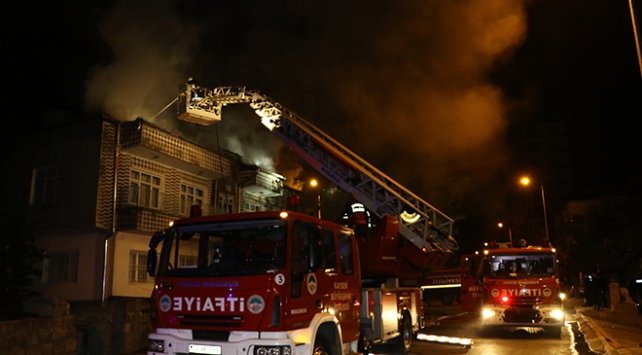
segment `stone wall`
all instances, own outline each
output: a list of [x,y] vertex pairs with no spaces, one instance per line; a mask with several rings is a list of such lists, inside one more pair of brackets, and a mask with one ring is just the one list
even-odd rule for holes
[[76,355],[78,348],[78,338],[77,333],[72,316],[67,315],[65,316],[49,316],[7,321],[0,322],[0,349],[3,349],[1,353],[16,355],[33,355],[40,354],[63,355]]
[[71,312],[75,318],[75,322],[79,335],[79,354],[98,355],[119,355],[145,351],[147,344],[147,337],[150,331],[150,304],[149,299],[113,297],[103,304],[95,302],[71,303]]
[[30,313],[40,315],[17,320],[0,321],[0,353],[15,355],[120,355],[145,351],[147,344],[147,337],[150,331],[150,303],[148,299],[132,298],[112,298],[105,302],[74,302],[69,304],[61,300],[41,300],[30,307]]

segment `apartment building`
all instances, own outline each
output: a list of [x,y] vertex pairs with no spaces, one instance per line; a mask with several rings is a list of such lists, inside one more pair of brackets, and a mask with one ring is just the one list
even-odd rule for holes
[[190,214],[191,205],[200,204],[204,214],[218,214],[249,210],[284,208],[283,184],[285,177],[242,162],[241,156],[229,151],[216,153],[140,118],[124,123],[105,117],[93,117],[50,126],[44,129],[26,133],[14,155],[16,170],[12,177],[16,187],[10,194],[11,200],[22,206],[25,218],[33,228],[36,245],[46,252],[39,287],[44,295],[65,300],[73,304],[104,304],[115,298],[148,299],[154,283],[146,271],[148,243],[153,232],[167,227],[170,221]]

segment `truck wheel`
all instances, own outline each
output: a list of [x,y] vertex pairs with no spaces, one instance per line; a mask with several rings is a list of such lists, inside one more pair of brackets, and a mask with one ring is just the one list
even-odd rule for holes
[[412,325],[409,317],[407,315],[403,317],[400,328],[400,335],[397,340],[397,346],[398,352],[404,354],[410,351],[412,344],[413,340],[413,336]]
[[369,326],[370,322],[366,324],[362,324],[361,327],[358,343],[358,351],[361,353],[369,353],[372,345],[372,331]]
[[332,350],[331,343],[324,334],[317,334],[316,338],[315,338],[313,350],[313,355],[334,355],[334,352]]

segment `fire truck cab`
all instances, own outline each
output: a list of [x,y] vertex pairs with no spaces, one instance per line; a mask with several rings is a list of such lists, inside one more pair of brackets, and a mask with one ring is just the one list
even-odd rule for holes
[[365,287],[362,283],[357,241],[352,229],[304,214],[290,211],[270,211],[187,218],[176,221],[171,227],[151,238],[147,270],[157,278],[152,297],[155,331],[149,335],[148,354],[275,354],[280,355],[364,352],[376,343],[393,342],[398,345],[397,354],[409,350],[413,336],[423,325],[421,295],[418,288],[380,287]]
[[561,291],[558,264],[554,248],[529,246],[519,248],[509,246],[485,249],[479,254],[462,256],[462,269],[460,302],[463,310],[478,314],[480,330],[487,330],[499,327],[506,328],[543,329],[552,336],[559,337],[565,321],[563,302],[565,295]]

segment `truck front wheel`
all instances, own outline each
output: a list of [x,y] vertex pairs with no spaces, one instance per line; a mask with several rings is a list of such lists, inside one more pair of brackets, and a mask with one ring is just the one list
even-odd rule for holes
[[341,351],[338,342],[333,341],[332,337],[328,333],[328,328],[320,329],[315,338],[313,349],[313,355],[340,355]]
[[323,335],[318,335],[315,340],[314,344],[313,355],[331,355],[330,351],[329,342]]
[[400,327],[400,335],[397,341],[397,347],[399,352],[403,354],[409,352],[412,345],[414,335],[413,334],[412,326],[409,315],[405,315],[402,320]]

